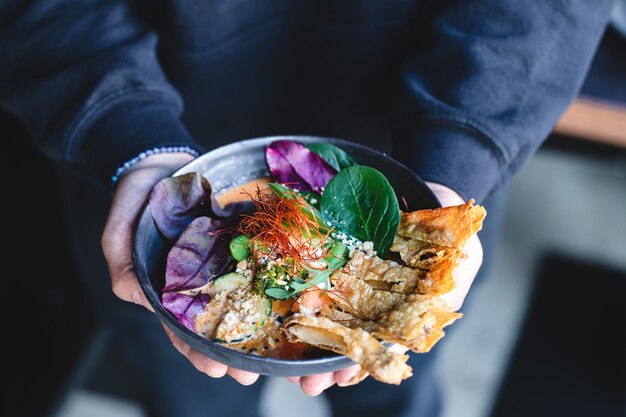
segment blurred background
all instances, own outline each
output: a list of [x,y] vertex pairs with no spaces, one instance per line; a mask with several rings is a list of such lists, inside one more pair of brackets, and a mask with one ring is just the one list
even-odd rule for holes
[[[438,346],[438,371],[442,384],[446,417],[563,416],[626,417],[626,171],[626,39],[615,29],[608,29],[579,99],[574,103],[545,144],[498,200],[505,204],[504,216],[493,223],[492,230],[500,231],[491,261],[463,310],[465,317],[449,328],[448,336]],[[4,292],[2,306],[8,333],[3,339],[9,353],[3,355],[1,412],[2,416],[91,417],[131,417],[150,416],[142,401],[148,395],[141,376],[110,342],[109,332],[90,311],[72,261],[52,164],[30,146],[25,134],[10,116],[0,111],[0,134],[3,144],[2,161],[4,229],[3,277],[10,290]],[[263,414],[274,417],[286,416],[290,407],[275,408],[286,400],[308,403],[301,416],[328,416],[324,397],[306,398],[294,384],[271,378],[265,386]]]

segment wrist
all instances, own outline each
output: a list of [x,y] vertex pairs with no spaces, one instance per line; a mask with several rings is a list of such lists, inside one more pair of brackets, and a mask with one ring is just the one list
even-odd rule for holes
[[157,184],[160,180],[171,175],[177,170],[195,158],[193,156],[185,153],[163,153],[149,156],[136,163],[125,172],[123,173],[115,187],[115,195],[131,195],[143,197],[149,193],[153,186]]
[[125,174],[127,174],[137,170],[154,167],[160,167],[167,166],[180,167],[193,160],[196,156],[183,152],[173,152],[171,153],[160,153],[151,155],[139,161],[126,171]]
[[113,187],[116,186],[120,178],[132,171],[151,165],[162,165],[165,163],[169,165],[175,165],[177,161],[181,161],[179,166],[198,156],[199,152],[191,147],[185,146],[179,147],[163,147],[153,148],[142,152],[119,167],[111,178]]

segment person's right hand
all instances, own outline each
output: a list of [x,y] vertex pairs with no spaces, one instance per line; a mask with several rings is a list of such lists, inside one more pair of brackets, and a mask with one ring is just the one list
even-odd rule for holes
[[[132,240],[136,220],[154,185],[194,158],[186,153],[169,153],[152,155],[137,163],[122,176],[115,192],[101,241],[103,250],[109,270],[113,293],[122,300],[139,304],[151,311],[153,311],[141,289],[135,273],[132,258]],[[172,333],[167,327],[162,325],[175,348],[182,354],[200,371],[214,378],[220,378],[227,374],[243,385],[251,385],[260,375],[228,367],[205,356],[193,349]]]

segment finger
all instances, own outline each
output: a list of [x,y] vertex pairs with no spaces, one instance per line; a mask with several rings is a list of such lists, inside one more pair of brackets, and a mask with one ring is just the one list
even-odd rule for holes
[[288,380],[293,383],[299,384],[301,379],[301,377],[297,376],[290,376],[292,377],[287,377]]
[[139,190],[134,188],[129,184],[120,184],[120,185],[114,197],[105,226],[101,242],[103,250],[109,266],[123,267],[127,265],[132,265],[131,253],[132,237],[134,222],[142,207],[147,197],[148,190]]
[[227,366],[211,359],[205,356],[193,349],[172,332],[167,326],[162,323],[162,325],[168,337],[176,349],[191,362],[193,366],[201,372],[202,372],[213,378],[221,378],[227,373]]
[[460,309],[467,294],[472,284],[474,279],[478,272],[482,263],[483,255],[482,246],[478,237],[473,234],[468,240],[464,248],[465,258],[457,266],[453,272],[453,276],[455,281],[455,287],[449,292],[439,297],[448,303],[454,311]]
[[306,395],[311,396],[316,396],[320,394],[325,390],[335,384],[334,373],[326,373],[314,375],[301,377],[300,385],[302,390]]
[[250,385],[257,381],[260,375],[258,374],[234,368],[228,368],[227,373],[230,376],[238,382],[243,385]]
[[125,301],[134,303],[142,306],[152,312],[155,311],[146,298],[134,272],[134,267],[128,265],[120,270],[116,270],[110,267],[111,284],[112,292],[119,298]]
[[356,385],[363,381],[365,379],[369,376],[369,373],[361,369],[353,378],[348,381],[343,385],[344,387]]
[[123,218],[116,214],[116,210],[112,209],[103,234],[101,242],[104,255],[108,266],[111,279],[112,292],[119,298],[128,302],[133,302],[152,310],[143,293],[136,277],[133,263],[131,255],[132,252],[131,247],[132,236],[130,223],[133,221],[128,218]]
[[354,365],[345,369],[335,372],[334,378],[338,386],[345,386],[360,370],[360,365]]
[[166,334],[170,340],[173,345],[178,351],[180,353],[186,357],[188,353],[191,348],[179,338],[163,323],[161,323],[162,327],[163,327]]
[[135,291],[140,290],[139,284],[136,278],[130,254],[131,250],[128,241],[129,239],[125,232],[121,231],[118,224],[112,223],[109,219],[105,227],[101,242],[102,247],[111,278],[112,289],[116,296],[125,301],[134,302],[133,295]]
[[194,366],[200,371],[204,373],[213,378],[220,378],[226,375],[228,369],[227,365],[221,363],[207,357],[190,347],[187,357]]

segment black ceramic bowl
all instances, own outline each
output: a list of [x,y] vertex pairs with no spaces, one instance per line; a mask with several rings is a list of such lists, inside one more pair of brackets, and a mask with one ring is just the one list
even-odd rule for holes
[[[190,172],[198,172],[207,177],[217,195],[251,180],[269,176],[265,158],[265,147],[275,140],[293,140],[305,144],[315,142],[330,142],[340,147],[361,164],[376,168],[387,177],[400,199],[403,197],[411,210],[439,207],[439,202],[424,182],[407,168],[386,155],[372,149],[350,142],[327,138],[299,136],[283,136],[253,139],[237,142],[221,147],[201,156],[177,171],[174,176]],[[209,341],[193,333],[179,323],[162,305],[160,294],[164,284],[165,262],[169,247],[167,240],[158,232],[148,207],[146,207],[139,218],[133,247],[136,272],[143,290],[148,300],[153,307],[158,318],[164,323],[179,337],[196,350],[215,360],[236,368],[266,375],[283,376],[297,376],[335,371],[350,366],[353,361],[343,356],[332,354],[314,359],[296,360],[285,360],[249,355]]]

